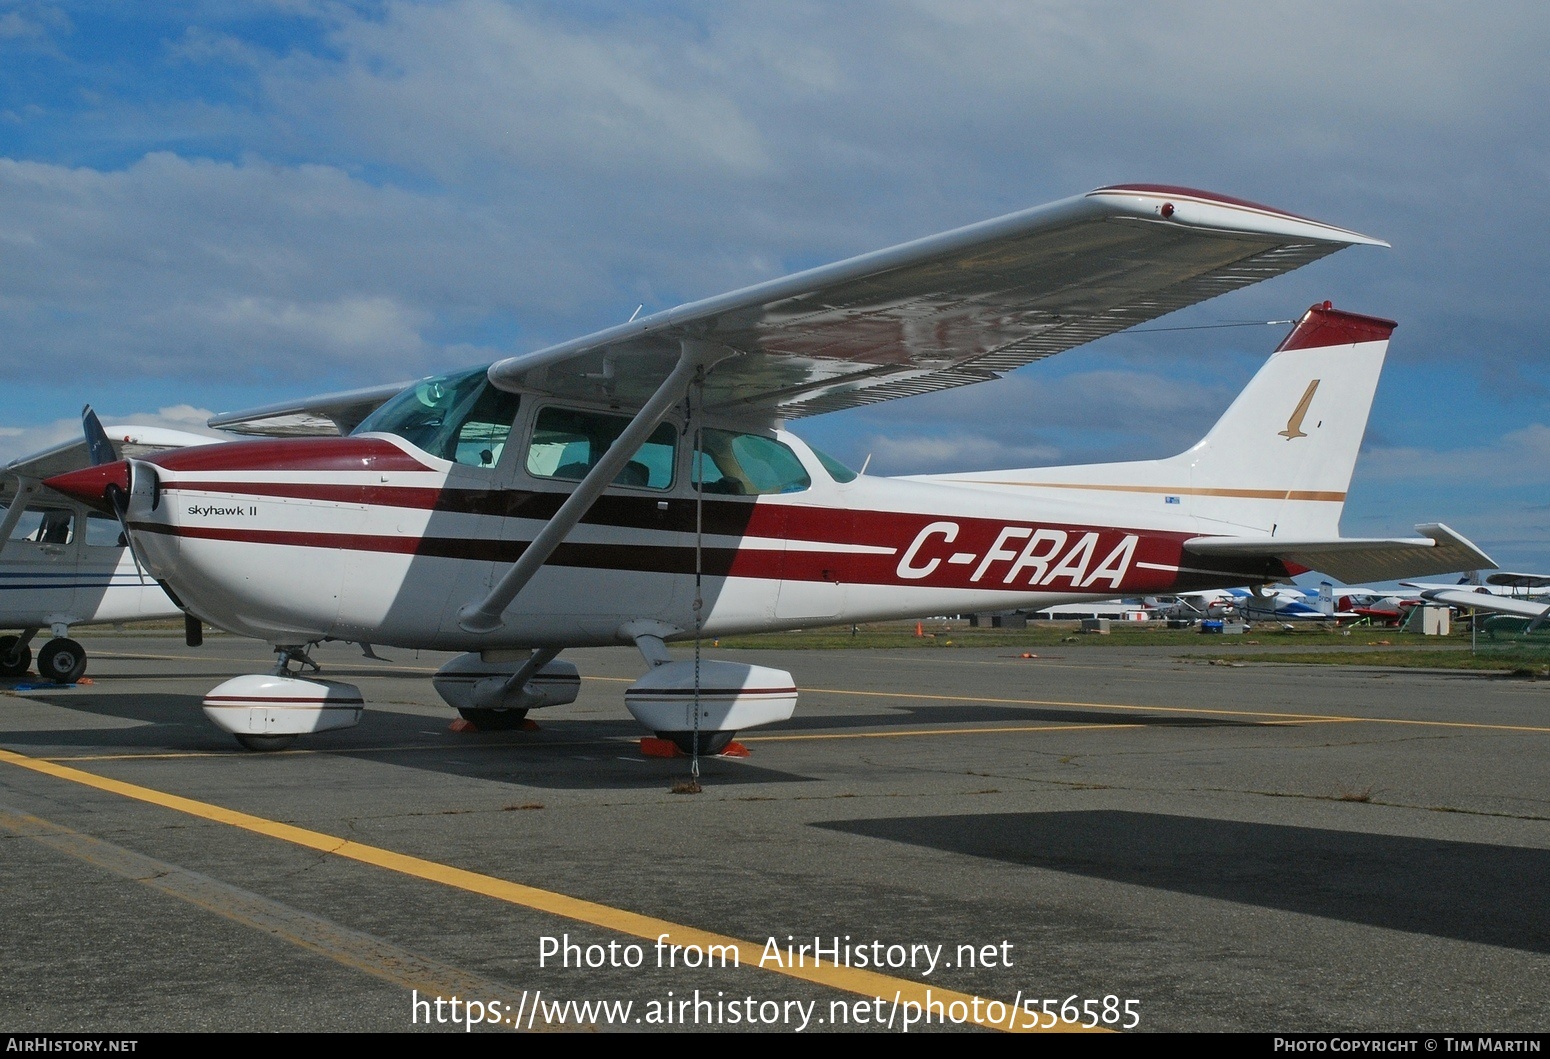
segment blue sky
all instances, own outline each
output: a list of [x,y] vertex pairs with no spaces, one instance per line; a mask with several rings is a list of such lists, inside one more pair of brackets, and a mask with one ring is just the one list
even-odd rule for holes
[[[538,4],[467,0],[432,3],[190,2],[164,4],[0,2],[0,456],[10,458],[71,434],[87,400],[113,419],[188,425],[218,411],[481,363],[714,293],[1116,182],[1176,183],[1249,198],[1389,240],[1394,249],[1353,248],[1299,272],[1170,317],[1154,327],[1289,318],[1318,300],[1400,321],[1343,522],[1348,535],[1405,534],[1416,521],[1446,521],[1510,568],[1550,568],[1550,360],[1546,360],[1550,155],[1550,9],[1530,3],[1448,4],[1007,2]],[[1285,331],[1264,326],[1119,335],[983,386],[800,422],[797,433],[878,474],[1170,455],[1202,434]]]

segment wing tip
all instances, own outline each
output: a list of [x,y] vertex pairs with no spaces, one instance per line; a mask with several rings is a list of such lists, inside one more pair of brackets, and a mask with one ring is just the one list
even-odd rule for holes
[[1254,201],[1180,185],[1148,183],[1106,185],[1090,192],[1084,197],[1111,200],[1133,200],[1129,213],[1153,219],[1206,227],[1227,227],[1311,238],[1351,245],[1391,246],[1386,241]]

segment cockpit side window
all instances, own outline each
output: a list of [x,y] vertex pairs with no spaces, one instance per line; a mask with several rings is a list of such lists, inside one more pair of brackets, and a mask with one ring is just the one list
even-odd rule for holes
[[740,433],[710,428],[703,432],[702,457],[694,468],[691,480],[697,485],[703,481],[704,492],[737,495],[763,495],[802,492],[811,486],[811,479],[793,451],[778,440],[763,435]]
[[449,458],[460,464],[483,467],[492,467],[499,462],[518,410],[519,396],[500,390],[486,382],[466,416],[462,417],[454,436],[453,451]]
[[496,388],[488,382],[486,367],[470,371],[425,379],[406,389],[362,421],[353,433],[381,432],[397,435],[431,455],[469,466],[490,468],[498,464],[519,406],[519,396]]
[[[579,481],[587,474],[630,423],[630,418],[549,406],[538,413],[526,463],[528,472],[536,477]],[[613,480],[615,485],[662,490],[670,488],[673,482],[677,431],[671,423],[662,423]]]
[[74,517],[69,510],[29,508],[23,512],[11,533],[11,540],[39,544],[65,546],[71,544],[75,540]]

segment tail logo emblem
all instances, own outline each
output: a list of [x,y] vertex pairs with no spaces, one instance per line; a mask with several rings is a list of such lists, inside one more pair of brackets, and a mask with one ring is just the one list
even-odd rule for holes
[[1311,381],[1286,424],[1286,428],[1278,433],[1289,440],[1308,436],[1301,428],[1311,402],[1321,380],[1315,379]]

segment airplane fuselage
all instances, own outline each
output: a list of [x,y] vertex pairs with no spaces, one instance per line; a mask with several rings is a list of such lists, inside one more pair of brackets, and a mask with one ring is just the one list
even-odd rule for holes
[[670,489],[612,486],[506,611],[501,629],[480,635],[462,630],[456,616],[515,561],[569,493],[565,483],[527,475],[516,460],[488,469],[436,458],[397,437],[385,435],[229,444],[157,457],[151,474],[137,474],[129,516],[146,564],[198,616],[239,633],[289,645],[325,638],[452,650],[629,643],[628,623],[660,622],[670,639],[695,630],[696,565],[701,570],[705,636],[965,611],[1042,607],[1076,599],[1164,593],[1252,581],[1264,571],[1202,569],[1183,560],[1182,542],[1202,531],[1158,499],[1154,516],[1116,520],[1115,509],[987,486],[864,477],[841,482],[807,446],[787,433],[770,433],[800,460],[808,484],[790,492],[756,496],[705,495],[699,511],[683,444]]

